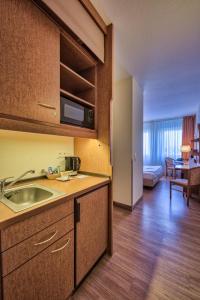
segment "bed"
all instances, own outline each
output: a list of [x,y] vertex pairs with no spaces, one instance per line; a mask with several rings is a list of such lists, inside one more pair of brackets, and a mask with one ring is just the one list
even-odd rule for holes
[[156,184],[160,179],[163,175],[163,170],[162,166],[143,166],[143,185],[149,187],[154,187]]

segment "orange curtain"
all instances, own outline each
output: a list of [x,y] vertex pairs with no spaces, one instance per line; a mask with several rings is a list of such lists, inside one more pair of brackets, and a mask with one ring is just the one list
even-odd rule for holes
[[[187,116],[183,118],[183,123],[182,140],[182,145],[190,145],[193,150],[194,144],[195,143],[190,140],[194,139],[195,127],[195,115],[193,116]],[[189,159],[189,154],[187,153],[182,153],[183,160],[184,159]]]

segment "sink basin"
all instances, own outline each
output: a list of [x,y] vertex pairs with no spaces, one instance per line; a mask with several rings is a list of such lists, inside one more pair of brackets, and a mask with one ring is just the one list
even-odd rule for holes
[[17,212],[31,207],[44,201],[51,200],[56,197],[59,196],[65,195],[66,194],[52,189],[50,189],[45,187],[37,184],[29,184],[31,185],[22,186],[17,188],[13,188],[9,190],[6,191],[1,201],[2,202],[14,211]]

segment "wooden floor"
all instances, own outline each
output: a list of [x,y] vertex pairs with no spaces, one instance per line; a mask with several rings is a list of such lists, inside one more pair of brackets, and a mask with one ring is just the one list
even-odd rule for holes
[[138,205],[132,213],[119,208],[114,208],[114,253],[112,257],[104,257],[93,270],[72,298],[73,300],[82,299],[92,300],[105,299],[111,299],[115,300],[122,299],[140,300],[145,299],[176,300],[200,299],[200,202],[192,201],[189,210],[182,196],[182,194],[174,191],[171,206],[169,199],[169,188],[168,183],[164,179],[152,190],[145,190],[144,195],[144,199]]

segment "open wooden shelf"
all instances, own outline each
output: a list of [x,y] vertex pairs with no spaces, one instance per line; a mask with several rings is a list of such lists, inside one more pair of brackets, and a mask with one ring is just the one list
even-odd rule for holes
[[68,35],[66,34],[61,34],[60,39],[60,52],[61,62],[68,66],[73,70],[78,73],[81,71],[94,67],[97,63],[92,56],[88,53],[74,40]]
[[95,105],[75,95],[69,92],[62,89],[60,89],[60,91],[61,95],[66,96],[69,98],[70,98],[76,102],[87,105],[87,106],[92,107],[93,107],[94,109]]
[[[93,110],[96,119],[96,113],[97,105],[96,101],[97,93],[96,85],[97,81],[97,60],[95,60],[93,56],[70,36],[66,33],[61,32],[60,39],[60,95],[69,99],[75,103],[81,104]],[[86,128],[82,128],[74,125],[66,124],[61,124],[61,128],[65,129],[73,128],[73,131],[82,132],[86,137],[90,136],[94,137],[97,135],[96,131]],[[94,120],[94,126],[95,128],[98,121]]]
[[54,135],[65,136],[77,137],[92,138],[97,138],[97,132],[95,129],[91,129],[75,126],[68,124],[55,124],[43,122],[25,118],[8,115],[1,115],[0,113],[0,127],[1,129],[27,132],[38,133]]
[[71,69],[67,66],[62,63],[60,63],[60,72],[61,88],[68,91],[72,93],[78,93],[88,89],[95,88],[95,85],[91,83],[87,80]]
[[60,130],[66,131],[70,132],[69,136],[75,136],[91,138],[97,138],[97,131],[95,129],[91,129],[77,126],[69,124],[60,124],[59,126]]

